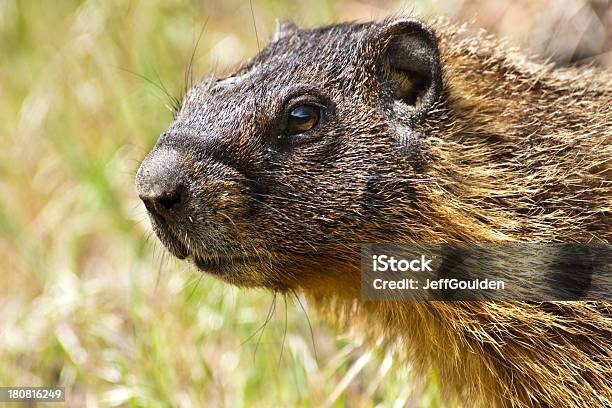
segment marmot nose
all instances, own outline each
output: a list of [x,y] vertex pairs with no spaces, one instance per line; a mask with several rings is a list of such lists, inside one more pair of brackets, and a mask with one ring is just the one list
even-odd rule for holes
[[172,150],[155,150],[143,161],[136,175],[136,191],[139,197],[143,202],[148,211],[165,218],[171,217],[184,206],[185,196],[185,188],[180,176],[180,167],[177,153]]

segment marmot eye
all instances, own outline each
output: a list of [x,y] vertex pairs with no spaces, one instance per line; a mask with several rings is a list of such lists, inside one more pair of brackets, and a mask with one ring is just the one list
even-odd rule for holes
[[321,108],[311,105],[300,105],[296,107],[289,113],[287,127],[287,133],[290,135],[294,135],[302,133],[312,129],[318,125],[321,115]]

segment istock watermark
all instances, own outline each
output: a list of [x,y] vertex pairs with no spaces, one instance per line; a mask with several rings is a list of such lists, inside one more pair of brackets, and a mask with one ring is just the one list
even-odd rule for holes
[[409,270],[414,272],[423,271],[432,271],[430,265],[433,260],[425,258],[425,255],[421,255],[420,259],[409,260],[403,259],[396,260],[393,256],[381,255],[373,255],[373,270],[384,272],[388,270],[393,271],[399,271],[404,272]]
[[612,300],[612,245],[548,244],[515,243],[511,244],[448,244],[440,245],[418,244],[362,244],[362,296],[365,300],[378,301],[454,300],[504,300],[537,301],[600,300]]

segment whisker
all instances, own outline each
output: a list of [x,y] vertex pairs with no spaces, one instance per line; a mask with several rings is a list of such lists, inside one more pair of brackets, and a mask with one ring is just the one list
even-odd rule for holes
[[257,42],[258,52],[261,52],[258,34],[257,28],[254,15],[252,0],[249,0],[251,13],[252,15],[252,20]]
[[196,283],[190,294],[187,299],[188,301],[191,300],[191,299],[199,285],[204,276],[203,274],[200,274],[199,278],[198,278]]
[[[171,94],[170,93],[161,81],[158,83],[143,75],[125,68],[118,67],[118,69],[131,74],[143,80],[152,85],[166,96],[167,100],[172,104],[178,99]],[[157,75],[158,80],[160,75]]]
[[294,289],[290,289],[301,308],[306,318],[309,327],[311,338],[311,342],[313,347],[313,351],[317,365],[319,362],[317,352],[314,335],[313,329],[308,314],[306,310]]
[[164,265],[167,253],[163,250],[161,254],[157,272],[156,283],[155,281],[154,291],[156,292],[158,289],[161,278],[163,263]]
[[268,315],[260,332],[257,343],[256,344],[253,355],[253,359],[255,359],[264,331],[268,324],[271,320],[275,312],[277,295],[277,292],[274,292],[274,293],[270,309],[269,310]]
[[167,96],[169,97],[170,106],[174,116],[179,111],[181,106],[183,97],[184,95],[182,94],[178,97],[171,95],[165,86],[158,72],[154,68],[154,72],[159,83],[162,88]]
[[236,227],[236,225],[232,219],[228,215],[221,211],[217,211],[218,213],[230,221],[231,224],[235,227]]
[[285,310],[285,315],[284,330],[279,357],[278,363],[278,367],[280,368],[282,360],[287,332],[288,325],[287,296],[286,294],[283,295]]
[[[257,329],[244,340],[240,343],[241,348],[243,346],[255,336],[264,328],[267,323],[267,318]],[[270,310],[268,312],[268,317],[270,313]],[[273,306],[271,304],[270,308]]]
[[202,28],[194,46],[184,75],[184,93],[186,94],[193,85],[194,84],[193,79],[193,67],[197,50],[202,37],[208,23],[210,17],[207,17],[203,24]]

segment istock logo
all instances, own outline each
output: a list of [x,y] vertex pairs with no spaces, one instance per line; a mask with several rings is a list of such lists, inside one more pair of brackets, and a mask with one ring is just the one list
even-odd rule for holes
[[380,272],[384,272],[388,271],[395,272],[405,272],[409,271],[416,272],[426,272],[424,271],[433,272],[432,268],[430,267],[431,259],[427,259],[425,255],[421,255],[420,259],[414,259],[410,260],[404,259],[399,259],[399,260],[392,256],[382,255],[373,255],[373,271]]

